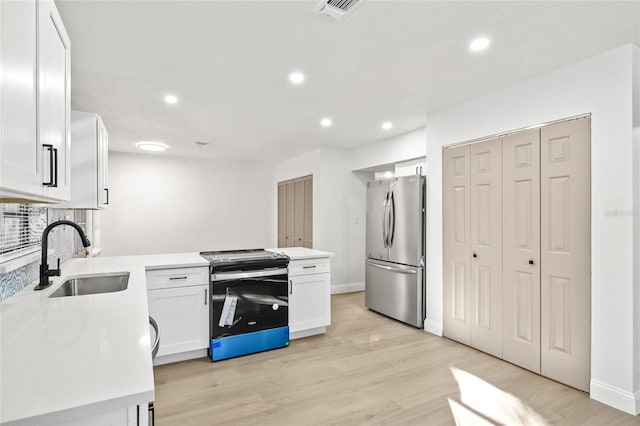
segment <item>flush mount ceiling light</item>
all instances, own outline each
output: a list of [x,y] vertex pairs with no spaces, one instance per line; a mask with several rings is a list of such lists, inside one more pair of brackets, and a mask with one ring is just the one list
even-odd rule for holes
[[330,127],[332,124],[332,120],[329,118],[323,118],[320,122],[321,126],[327,128],[325,127]]
[[380,126],[385,130],[390,130],[393,126],[394,125],[390,122],[385,122]]
[[202,141],[195,141],[195,144],[200,147],[205,147],[210,145],[210,142]]
[[472,51],[476,52],[484,50],[490,45],[490,41],[489,38],[485,37],[480,37],[475,39],[470,43],[469,48]]
[[169,146],[163,143],[150,141],[141,141],[136,144],[137,148],[141,149],[142,150],[154,152],[160,152],[164,151],[169,148]]
[[292,84],[297,85],[301,84],[305,79],[305,75],[302,73],[298,71],[293,71],[289,76],[289,80]]
[[166,94],[168,95],[165,95],[164,100],[167,104],[175,104],[178,102],[178,98],[174,95],[170,94]]

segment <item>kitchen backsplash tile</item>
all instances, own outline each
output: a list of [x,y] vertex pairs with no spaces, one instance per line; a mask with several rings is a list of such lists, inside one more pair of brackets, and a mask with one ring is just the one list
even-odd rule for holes
[[[38,260],[14,270],[6,273],[0,274],[0,302],[3,302],[16,294],[30,284],[38,280],[40,260]],[[49,236],[49,248],[53,250],[53,254],[48,256],[48,264],[54,268],[59,257],[62,264],[73,256],[73,243],[75,230],[67,226],[62,226],[54,229]],[[48,208],[48,223],[63,219],[68,219],[73,220],[73,215],[71,210],[60,210]]]

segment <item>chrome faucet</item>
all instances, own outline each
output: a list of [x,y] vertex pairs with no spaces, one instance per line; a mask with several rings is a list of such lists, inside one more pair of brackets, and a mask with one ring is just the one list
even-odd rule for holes
[[47,263],[48,239],[49,232],[55,227],[62,225],[69,225],[76,229],[80,236],[83,246],[86,247],[90,246],[91,244],[81,227],[77,224],[71,221],[65,220],[60,220],[50,224],[44,229],[41,242],[42,250],[40,269],[40,276],[39,283],[35,288],[35,290],[42,290],[48,287],[51,283],[48,278],[51,276],[60,276],[61,272],[60,267],[60,259],[57,260],[57,269],[49,269],[49,265]]

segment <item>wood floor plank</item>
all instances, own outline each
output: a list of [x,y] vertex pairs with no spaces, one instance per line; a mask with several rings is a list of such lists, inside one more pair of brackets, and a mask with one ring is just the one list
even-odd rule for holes
[[290,347],[212,363],[206,358],[155,367],[156,399],[155,403],[156,421],[159,426],[190,425],[449,425],[455,424],[447,398],[460,402],[460,389],[449,368],[452,365],[517,398],[551,424],[558,425],[626,426],[640,425],[640,419],[591,400],[588,395],[447,339],[438,337],[382,316],[364,308],[364,293],[350,293],[332,296],[332,324],[326,334],[292,341]]

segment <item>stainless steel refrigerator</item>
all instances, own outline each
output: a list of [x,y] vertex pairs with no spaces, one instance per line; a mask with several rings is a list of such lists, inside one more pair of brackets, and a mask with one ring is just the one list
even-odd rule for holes
[[425,316],[424,287],[425,204],[425,176],[415,175],[369,182],[367,186],[365,292],[365,305],[372,310],[417,327],[422,327]]

